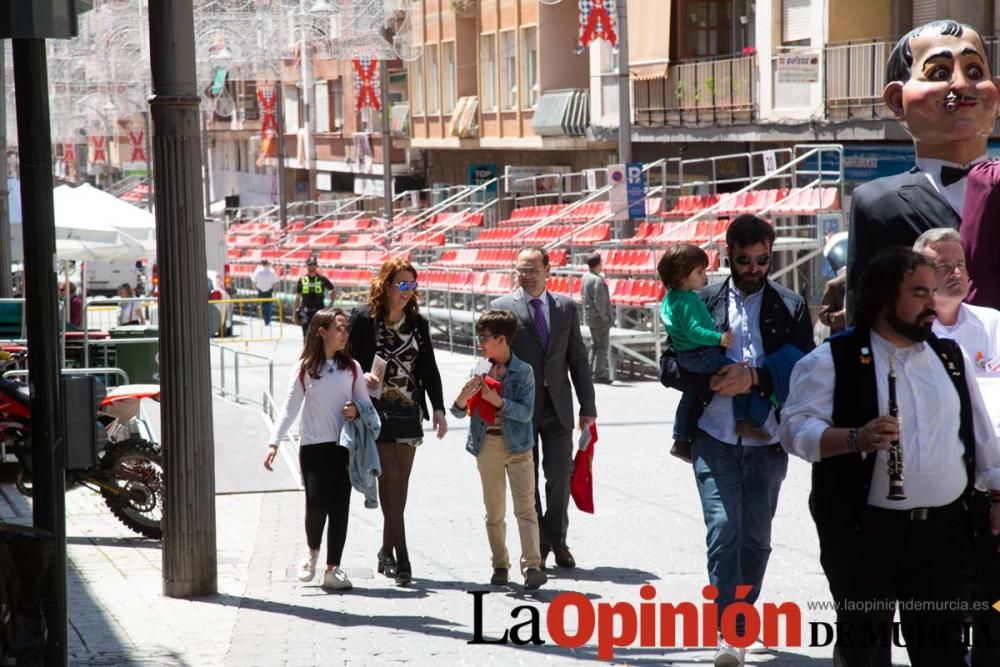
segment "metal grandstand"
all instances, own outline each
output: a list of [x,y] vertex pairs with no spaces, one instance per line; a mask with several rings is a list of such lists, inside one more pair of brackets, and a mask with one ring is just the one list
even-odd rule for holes
[[[378,197],[351,197],[332,202],[297,202],[297,219],[281,231],[275,211],[238,212],[227,237],[234,278],[246,289],[254,267],[264,257],[275,263],[288,279],[295,280],[306,260],[316,256],[322,270],[337,285],[360,294],[366,292],[374,270],[389,256],[406,256],[418,266],[424,308],[442,338],[452,347],[471,347],[473,318],[495,297],[515,288],[512,269],[518,248],[531,243],[548,249],[553,269],[549,289],[579,299],[586,254],[600,250],[618,319],[611,337],[618,373],[649,374],[655,369],[661,338],[658,311],[663,291],[655,272],[657,259],[667,245],[683,241],[700,244],[710,255],[714,275],[727,276],[724,239],[729,220],[743,213],[756,213],[773,222],[777,235],[772,277],[815,302],[821,287],[820,261],[825,237],[843,228],[843,148],[837,144],[821,144],[685,160],[660,160],[643,166],[646,177],[646,217],[631,236],[610,203],[606,169],[595,174],[563,173],[531,177],[547,186],[526,188],[524,182],[503,177],[478,186],[455,186],[445,191],[401,192],[394,197],[394,222],[386,226]],[[739,176],[720,176],[722,163]],[[500,194],[492,198],[483,195],[495,188]]]

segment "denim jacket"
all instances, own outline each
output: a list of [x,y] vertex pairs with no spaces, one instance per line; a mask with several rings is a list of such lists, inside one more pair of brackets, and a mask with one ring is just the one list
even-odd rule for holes
[[380,428],[380,418],[371,403],[356,404],[358,415],[354,420],[345,422],[341,429],[340,444],[349,450],[349,476],[352,486],[365,495],[365,508],[378,508],[377,478],[381,476],[381,466],[376,441]]
[[[534,434],[532,420],[535,397],[534,375],[531,367],[512,354],[502,384],[503,403],[499,413],[504,442],[508,451],[515,454],[530,450],[534,445]],[[485,436],[487,425],[476,411],[471,417],[471,422],[465,450],[478,457]],[[457,417],[464,417],[468,413],[453,404],[450,411]]]

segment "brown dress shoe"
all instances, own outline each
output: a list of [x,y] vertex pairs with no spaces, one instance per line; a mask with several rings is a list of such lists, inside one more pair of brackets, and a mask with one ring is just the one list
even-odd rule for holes
[[527,568],[525,572],[524,586],[525,590],[536,590],[546,583],[548,579],[546,574],[538,568]]
[[498,586],[505,586],[509,584],[508,571],[506,568],[494,568],[494,570],[490,581],[491,585]]
[[576,565],[575,560],[567,546],[563,545],[552,548],[555,556],[555,561],[558,566],[563,568],[570,569],[574,568]]

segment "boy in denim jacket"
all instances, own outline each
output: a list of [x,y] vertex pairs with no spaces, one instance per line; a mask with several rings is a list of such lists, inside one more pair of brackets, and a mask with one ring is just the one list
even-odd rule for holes
[[520,565],[527,590],[537,589],[548,580],[541,568],[540,542],[535,503],[535,476],[532,452],[534,441],[532,421],[535,388],[532,368],[512,354],[510,345],[517,328],[516,315],[508,310],[487,310],[476,323],[476,338],[484,359],[477,367],[456,398],[451,410],[457,417],[471,416],[471,423],[466,449],[476,457],[483,488],[487,534],[492,554],[493,573],[491,585],[507,586],[510,563],[506,543],[506,489],[509,482],[522,550]]

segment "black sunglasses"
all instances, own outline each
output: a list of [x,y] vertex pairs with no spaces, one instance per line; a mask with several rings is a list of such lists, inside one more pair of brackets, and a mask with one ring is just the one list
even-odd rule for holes
[[766,266],[770,264],[772,255],[766,254],[764,255],[751,256],[743,255],[739,255],[734,258],[735,263],[741,266],[747,266],[754,262],[759,266]]

